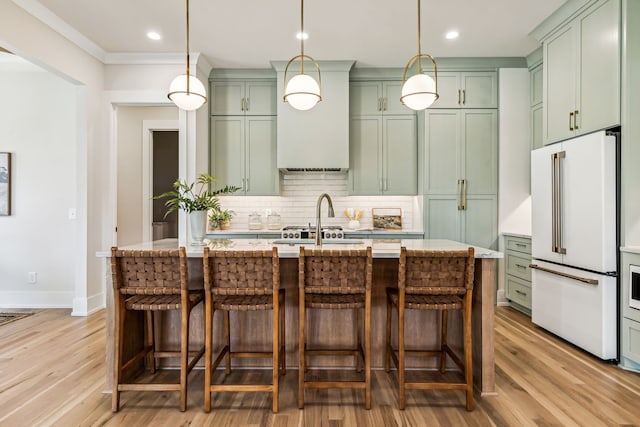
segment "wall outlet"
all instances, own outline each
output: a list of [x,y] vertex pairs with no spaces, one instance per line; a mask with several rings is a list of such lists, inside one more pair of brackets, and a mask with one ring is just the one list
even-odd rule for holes
[[33,284],[37,283],[37,272],[28,272],[28,282],[29,284]]
[[75,220],[77,217],[77,212],[76,208],[69,208],[68,211],[68,219],[71,220]]

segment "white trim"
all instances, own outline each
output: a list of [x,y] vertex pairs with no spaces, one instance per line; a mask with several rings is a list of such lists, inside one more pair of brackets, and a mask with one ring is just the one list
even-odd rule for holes
[[38,291],[34,292],[22,291],[0,291],[0,308],[71,308],[71,302],[74,298],[73,292],[69,291]]
[[61,19],[38,1],[34,0],[11,0],[17,5],[33,16],[41,21],[52,29],[60,34],[92,56],[104,63],[107,53],[102,48]]
[[143,120],[142,127],[142,195],[141,199],[142,207],[142,241],[146,242],[153,240],[152,227],[153,221],[152,217],[153,207],[153,164],[152,160],[153,154],[153,131],[179,131],[179,120]]
[[106,308],[106,301],[104,293],[100,293],[92,296],[88,298],[75,298],[73,302],[73,308],[71,314],[73,316],[87,316],[98,311]]

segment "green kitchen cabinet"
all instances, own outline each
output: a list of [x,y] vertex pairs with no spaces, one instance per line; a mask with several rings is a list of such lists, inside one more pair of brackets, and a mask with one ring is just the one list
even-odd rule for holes
[[459,195],[428,195],[424,197],[425,231],[425,239],[449,239],[487,248],[497,248],[497,196],[467,196],[463,208]]
[[415,195],[417,191],[417,130],[416,119],[415,115],[393,115],[389,116],[377,115],[352,116],[350,123],[350,150],[349,191],[350,195]]
[[415,115],[415,111],[411,110],[400,102],[402,81],[351,81],[350,86],[349,102],[351,116],[369,115]]
[[543,39],[544,75],[544,143],[547,144],[618,125],[620,121],[620,8],[619,0],[600,0],[594,2],[570,21],[556,29]]
[[276,83],[274,79],[225,79],[219,80],[215,79],[210,82],[210,114],[215,115],[268,116],[277,114],[276,93]]
[[212,116],[210,125],[211,145],[210,149],[211,157],[210,161],[212,175],[216,177],[216,188],[221,188],[227,185],[233,185],[242,188],[236,195],[279,195],[279,174],[276,164],[276,116]]
[[495,248],[497,237],[498,147],[497,124],[497,109],[429,109],[424,114],[424,178],[423,189],[425,208],[425,238],[443,238],[461,241],[489,248]]
[[497,73],[493,71],[484,72],[476,71],[467,71],[463,72],[449,71],[438,72],[438,90],[439,98],[434,103],[431,108],[439,109],[444,108],[498,108],[497,89]]
[[529,73],[530,77],[530,111],[531,131],[530,138],[532,151],[543,146],[543,64],[539,64],[530,69]]

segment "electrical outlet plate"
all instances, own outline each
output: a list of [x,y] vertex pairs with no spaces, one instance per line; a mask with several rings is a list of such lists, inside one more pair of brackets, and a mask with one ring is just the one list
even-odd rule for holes
[[29,284],[33,284],[37,283],[37,273],[35,272],[28,272],[28,282]]

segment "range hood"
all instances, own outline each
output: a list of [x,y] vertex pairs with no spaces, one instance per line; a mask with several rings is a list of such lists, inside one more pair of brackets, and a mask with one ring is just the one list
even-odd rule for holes
[[[283,101],[284,85],[284,71],[288,61],[272,61],[271,63],[277,74],[277,168],[293,171],[305,171],[332,172],[346,170],[349,166],[349,72],[355,61],[318,61],[321,72],[322,101],[309,111],[298,111]],[[299,73],[299,69],[290,67],[288,73]],[[314,73],[310,73],[314,78],[318,78]],[[309,69],[313,68],[309,63]]]

